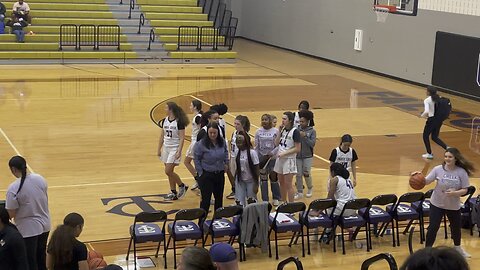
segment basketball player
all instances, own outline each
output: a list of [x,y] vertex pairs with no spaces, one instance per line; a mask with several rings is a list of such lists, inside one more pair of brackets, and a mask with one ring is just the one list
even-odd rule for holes
[[268,182],[268,178],[270,178],[270,186],[272,191],[273,203],[274,206],[278,206],[281,199],[280,187],[278,181],[277,174],[273,170],[276,161],[275,144],[275,139],[279,133],[278,129],[273,127],[272,120],[273,116],[265,113],[261,118],[261,123],[262,127],[257,130],[255,134],[255,149],[258,154],[260,162],[260,183],[262,198],[263,201],[269,201]]
[[201,128],[200,126],[200,122],[202,115],[202,103],[198,100],[193,100],[190,105],[190,109],[194,116],[192,122],[192,129],[191,142],[189,147],[187,150],[185,159],[184,164],[191,174],[195,179],[195,183],[190,190],[196,190],[198,187],[198,176],[196,171],[194,167],[191,163],[193,159],[194,155],[193,151],[197,138],[198,133]]
[[346,134],[342,136],[341,141],[339,146],[332,150],[329,160],[330,160],[330,164],[339,163],[343,165],[353,176],[352,180],[356,186],[357,177],[356,176],[356,160],[359,160],[355,150],[351,146],[353,140],[352,135]]
[[[174,168],[180,164],[181,155],[185,137],[185,128],[189,121],[183,109],[173,102],[167,102],[166,110],[167,112],[167,117],[159,122],[159,126],[161,127],[161,132],[158,149],[158,155],[160,159],[165,165],[165,172],[168,177],[171,190],[171,192],[165,196],[165,200],[176,200],[185,196],[188,187],[183,183],[178,175],[174,172]],[[179,192],[176,191],[176,185],[179,185]]]
[[280,126],[280,130],[275,140],[275,144],[278,148],[277,160],[275,164],[274,170],[278,175],[281,190],[282,200],[286,202],[294,202],[294,196],[295,192],[292,184],[294,175],[297,173],[296,158],[296,154],[301,151],[301,140],[300,133],[294,125],[294,113],[290,112],[285,112],[282,117],[282,125]]
[[257,153],[253,148],[250,139],[250,137],[244,130],[238,131],[235,139],[237,148],[236,155],[231,157],[236,166],[235,165],[236,170],[234,171],[236,188],[235,199],[237,203],[243,206],[247,206],[247,202],[256,202],[257,200],[258,183],[259,167],[259,161]]
[[[342,211],[344,206],[348,201],[356,198],[354,190],[355,185],[356,184],[349,179],[350,174],[346,168],[342,164],[334,162],[330,166],[330,173],[332,177],[330,181],[327,198],[331,199],[335,199],[337,201],[337,205],[334,211],[334,216],[339,216]],[[354,210],[350,213],[345,211],[344,215],[350,215],[354,214]]]
[[429,139],[430,135],[433,141],[446,150],[448,147],[439,137],[440,130],[444,119],[440,119],[437,115],[436,108],[435,104],[440,100],[440,96],[437,93],[437,89],[432,86],[427,86],[427,97],[424,101],[424,112],[419,116],[423,118],[427,118],[424,129],[423,134],[423,139],[424,143],[427,153],[423,154],[422,157],[428,159],[433,159],[433,156]]

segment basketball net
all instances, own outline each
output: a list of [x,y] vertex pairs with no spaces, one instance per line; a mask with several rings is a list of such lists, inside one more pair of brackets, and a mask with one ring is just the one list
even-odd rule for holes
[[375,5],[374,10],[377,16],[377,22],[382,22],[382,23],[386,22],[386,20],[389,14],[389,8],[377,6],[376,7]]

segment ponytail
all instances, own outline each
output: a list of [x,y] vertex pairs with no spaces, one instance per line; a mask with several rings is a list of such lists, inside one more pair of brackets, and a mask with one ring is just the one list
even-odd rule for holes
[[21,171],[21,179],[19,187],[17,191],[17,195],[20,192],[24,184],[26,178],[27,172],[27,166],[26,161],[23,157],[19,156],[15,156],[11,158],[9,162],[9,166],[10,168],[14,168],[20,171]]

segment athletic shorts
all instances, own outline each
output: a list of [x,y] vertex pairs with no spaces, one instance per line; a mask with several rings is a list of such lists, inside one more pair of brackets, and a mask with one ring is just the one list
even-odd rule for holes
[[276,162],[275,163],[274,170],[276,173],[285,175],[286,174],[297,174],[296,158],[277,158]]
[[194,141],[192,141],[189,147],[186,152],[186,157],[192,158],[193,160],[194,156],[194,147],[196,142]]
[[180,164],[181,159],[180,158],[176,160],[175,159],[175,155],[178,149],[177,147],[171,147],[163,146],[162,149],[161,157],[161,161],[167,164],[173,164],[171,163]]

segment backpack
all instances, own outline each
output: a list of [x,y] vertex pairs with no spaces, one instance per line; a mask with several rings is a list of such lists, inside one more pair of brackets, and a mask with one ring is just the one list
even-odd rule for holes
[[451,103],[449,99],[441,96],[437,102],[435,102],[435,110],[434,117],[438,120],[444,121],[445,120],[449,117],[450,113],[451,113],[452,107]]
[[478,229],[480,225],[480,195],[478,195],[473,205],[471,205],[471,225],[476,224],[477,226]]

